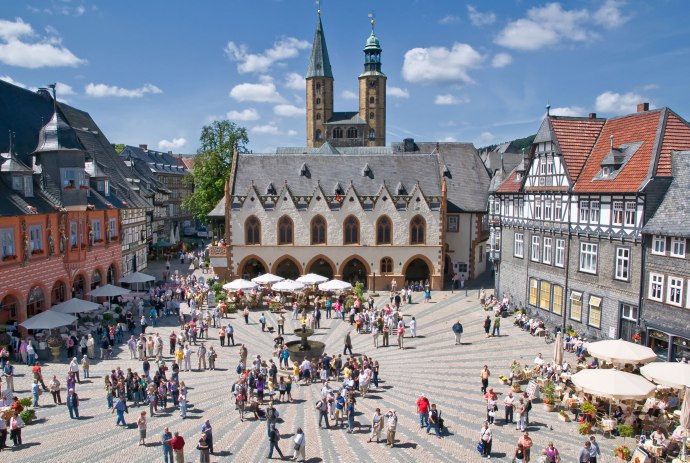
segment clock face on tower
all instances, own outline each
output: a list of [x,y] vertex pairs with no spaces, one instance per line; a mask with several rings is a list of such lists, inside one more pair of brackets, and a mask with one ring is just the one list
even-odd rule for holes
[[377,87],[378,83],[378,81],[376,80],[370,80],[368,83],[368,84],[370,88],[374,88]]

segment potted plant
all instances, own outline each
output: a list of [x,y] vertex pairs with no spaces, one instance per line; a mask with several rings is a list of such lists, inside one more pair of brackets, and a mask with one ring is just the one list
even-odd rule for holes
[[104,312],[102,316],[103,318],[103,324],[104,326],[108,326],[110,321],[113,319],[113,313],[111,312]]
[[632,426],[624,424],[621,424],[617,426],[617,431],[619,436],[624,438],[633,437],[635,436],[634,428]]
[[570,418],[566,412],[567,411],[561,410],[558,415],[559,419],[564,422],[569,422],[570,420]]
[[549,412],[553,412],[555,409],[556,398],[555,385],[554,381],[546,381],[542,389],[543,401],[543,406],[545,411]]
[[53,361],[57,362],[60,358],[61,348],[64,343],[62,337],[54,329],[48,337],[46,341],[51,351],[51,356],[52,354]]
[[592,424],[586,421],[581,423],[578,426],[578,433],[581,435],[590,435],[592,430]]
[[584,402],[580,407],[580,409],[581,413],[586,415],[591,418],[596,412],[596,407],[590,402]]
[[[22,420],[25,424],[25,425],[29,425],[31,422],[35,417],[35,410],[32,408],[26,408],[19,414]],[[31,399],[29,399],[30,403],[31,405]]]
[[631,458],[631,454],[632,454],[631,450],[628,446],[624,445],[619,445],[621,446],[616,447],[613,453],[614,453],[619,460],[628,462]]

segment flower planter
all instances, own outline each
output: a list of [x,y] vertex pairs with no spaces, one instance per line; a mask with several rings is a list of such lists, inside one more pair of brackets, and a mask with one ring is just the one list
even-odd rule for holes
[[55,347],[51,346],[50,347],[52,357],[55,362],[59,361],[61,353],[61,348],[58,346]]
[[556,408],[557,407],[553,404],[549,403],[543,403],[543,409],[548,412],[554,412]]

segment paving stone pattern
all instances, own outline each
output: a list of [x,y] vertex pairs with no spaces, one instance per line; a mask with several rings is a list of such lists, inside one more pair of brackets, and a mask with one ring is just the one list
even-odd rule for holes
[[[486,312],[478,308],[476,289],[466,297],[464,292],[432,292],[432,303],[422,303],[422,293],[415,294],[412,305],[403,306],[406,322],[414,315],[418,323],[417,338],[405,338],[405,350],[399,350],[392,335],[390,347],[375,349],[370,335],[353,335],[354,353],[371,355],[381,363],[381,387],[357,402],[358,411],[357,422],[366,426],[350,435],[343,429],[319,430],[317,412],[314,406],[320,393],[321,385],[295,387],[293,391],[294,403],[280,403],[278,428],[282,436],[280,447],[286,456],[292,454],[291,437],[298,426],[306,432],[306,457],[311,462],[371,461],[420,462],[473,462],[482,460],[475,449],[485,414],[485,407],[480,390],[479,370],[487,363],[492,373],[490,384],[498,393],[507,393],[508,388],[499,384],[498,375],[507,373],[512,359],[531,364],[538,351],[551,358],[553,347],[513,327],[510,319],[504,320],[501,338],[485,338],[481,324]],[[210,458],[212,462],[238,461],[242,462],[265,461],[268,450],[266,423],[250,419],[240,422],[230,392],[238,359],[238,347],[219,347],[216,329],[210,328],[211,343],[219,353],[216,371],[181,373],[180,378],[188,384],[191,407],[185,420],[172,408],[149,419],[147,447],[137,446],[138,434],[134,424],[141,408],[131,407],[126,419],[130,429],[115,427],[115,416],[107,410],[102,376],[117,366],[141,370],[141,363],[130,359],[125,345],[116,350],[118,359],[92,362],[92,378],[78,386],[81,420],[70,420],[65,406],[52,406],[51,394],[42,394],[37,412],[38,421],[23,430],[24,447],[1,453],[0,461],[27,462],[140,462],[163,461],[159,440],[164,426],[180,433],[186,439],[185,462],[200,461],[195,446],[203,419],[209,419],[213,427],[215,455]],[[576,424],[559,422],[555,413],[547,413],[536,403],[531,413],[530,433],[535,443],[532,459],[553,439],[565,462],[574,461],[585,438],[577,433]],[[272,335],[261,332],[258,320],[260,312],[251,313],[249,326],[239,315],[232,316],[236,342],[247,344],[250,356],[271,357]],[[385,447],[385,428],[381,444],[367,443],[370,418],[375,408],[398,410],[399,421],[395,448]],[[415,405],[418,394],[423,393],[440,408],[449,432],[441,440],[419,428]],[[495,425],[492,461],[511,461],[519,433],[512,425],[502,425],[502,405]],[[324,319],[313,338],[326,343],[328,353],[342,353],[343,342],[350,325],[339,320]],[[31,376],[28,367],[19,366],[15,384],[21,397],[29,396]],[[623,441],[597,435],[603,452],[599,462],[615,462],[612,449]],[[46,383],[56,373],[64,386],[67,364],[49,364],[43,366]],[[455,346],[451,326],[459,318],[464,326],[463,345]],[[174,321],[172,317],[162,327],[151,329],[162,334],[168,352],[168,335]],[[298,326],[288,313],[287,333]],[[275,317],[266,312],[270,325],[276,326]]]

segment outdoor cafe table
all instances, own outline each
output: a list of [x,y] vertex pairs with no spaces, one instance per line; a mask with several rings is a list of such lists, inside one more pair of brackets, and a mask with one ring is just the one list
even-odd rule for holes
[[663,446],[658,445],[654,445],[651,440],[647,440],[643,445],[645,449],[649,451],[651,455],[654,455],[660,457],[663,455]]

